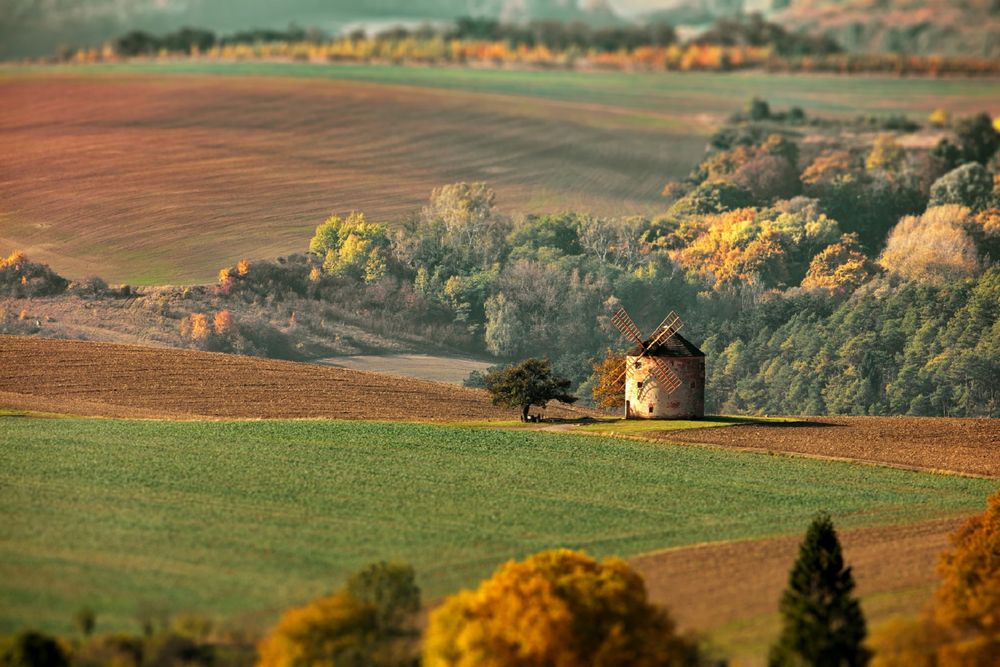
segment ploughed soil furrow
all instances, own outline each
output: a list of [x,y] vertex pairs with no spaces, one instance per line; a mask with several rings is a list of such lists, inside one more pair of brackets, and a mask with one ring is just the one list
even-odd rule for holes
[[[770,539],[707,544],[655,553],[634,558],[631,562],[643,575],[653,600],[669,607],[681,625],[690,628],[710,628],[776,613],[781,594],[787,584],[789,571],[797,555],[801,537],[783,537]],[[923,523],[853,530],[841,533],[845,561],[851,565],[858,593],[862,598],[929,588],[937,581],[935,568],[939,555],[948,545],[948,535],[961,524],[962,519],[942,519]],[[879,615],[916,612],[909,597],[899,596],[898,606],[879,604]]]
[[[420,420],[511,419],[516,413],[492,406],[486,392],[414,379],[324,366],[184,350],[20,337],[0,337],[0,407],[109,417],[228,418],[333,418],[387,420]],[[551,405],[546,413],[560,415],[575,414]]]
[[0,80],[0,152],[5,158],[0,185],[0,254],[19,248],[71,278],[97,274],[112,282],[151,284],[212,281],[218,269],[243,257],[258,258],[304,251],[314,228],[332,212],[364,211],[372,221],[393,222],[421,209],[435,187],[458,181],[486,181],[498,191],[498,207],[505,212],[548,212],[575,209],[602,214],[650,213],[664,206],[660,194],[665,180],[685,174],[703,152],[702,122],[686,118],[677,131],[664,119],[626,113],[620,118],[605,111],[547,101],[348,81],[196,76],[142,77],[124,75],[94,78],[67,76],[22,77]]
[[903,417],[810,417],[798,422],[776,422],[687,431],[664,432],[660,437],[675,442],[688,442],[761,451],[782,452],[889,465],[922,470],[959,473],[1000,478],[1000,420],[987,418],[975,419]]

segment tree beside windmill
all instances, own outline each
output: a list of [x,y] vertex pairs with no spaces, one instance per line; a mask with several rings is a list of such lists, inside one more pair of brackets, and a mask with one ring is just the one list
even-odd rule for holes
[[627,353],[618,379],[624,378],[625,394],[625,417],[631,419],[688,419],[704,417],[705,354],[678,333],[683,324],[679,317],[672,311],[646,339],[623,307],[610,321],[633,346]]

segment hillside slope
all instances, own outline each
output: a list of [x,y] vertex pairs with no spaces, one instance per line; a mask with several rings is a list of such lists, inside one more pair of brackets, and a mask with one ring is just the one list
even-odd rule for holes
[[[422,421],[512,419],[517,413],[492,406],[486,392],[413,379],[314,365],[193,351],[110,344],[0,336],[0,408],[99,416],[185,418],[319,418]],[[551,405],[548,414],[566,414]]]

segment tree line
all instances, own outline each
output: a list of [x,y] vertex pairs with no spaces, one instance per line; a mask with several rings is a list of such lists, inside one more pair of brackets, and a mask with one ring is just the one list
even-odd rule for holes
[[360,29],[334,38],[319,30],[292,26],[285,30],[257,29],[222,35],[204,28],[186,27],[160,36],[135,29],[101,48],[65,49],[59,57],[80,63],[136,57],[183,56],[224,59],[288,59],[318,62],[358,62],[487,64],[574,68],[720,71],[758,67],[773,71],[833,72],[838,73],[880,72],[937,76],[946,74],[989,75],[1000,71],[998,61],[990,58],[925,56],[896,53],[846,53],[831,37],[790,31],[755,14],[743,16],[718,19],[708,30],[686,41],[680,40],[672,26],[665,23],[593,27],[584,23],[538,20],[523,24],[506,24],[490,18],[464,17],[449,26],[398,27],[372,34]]

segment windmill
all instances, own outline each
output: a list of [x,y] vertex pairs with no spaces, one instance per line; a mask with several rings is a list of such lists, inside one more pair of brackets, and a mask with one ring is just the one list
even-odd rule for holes
[[[631,362],[627,356],[621,371],[615,380],[615,384],[632,373],[634,368],[640,365],[639,360],[647,356],[652,349],[666,341],[681,329],[683,323],[678,315],[672,310],[654,331],[648,342],[644,340],[639,329],[625,309],[621,308],[611,319],[611,323],[617,328],[624,338],[639,347],[641,353]],[[649,369],[649,375],[659,386],[662,391],[668,395],[674,392],[683,382],[671,368],[658,356],[648,356],[653,362]],[[642,394],[648,389],[648,383],[643,388]]]

